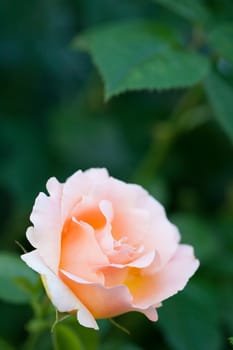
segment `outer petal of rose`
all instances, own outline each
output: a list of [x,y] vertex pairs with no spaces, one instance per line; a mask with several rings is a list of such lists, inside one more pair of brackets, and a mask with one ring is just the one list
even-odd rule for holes
[[82,302],[88,308],[95,318],[107,318],[115,316],[133,310],[132,303],[132,298],[126,286],[118,286],[114,288],[107,289],[102,286],[98,284],[88,284],[78,283],[72,279],[67,277],[61,271],[60,276],[64,282]]
[[175,253],[178,247],[180,237],[179,232],[176,226],[169,222],[167,218],[164,213],[164,216],[160,218],[155,219],[155,218],[152,219],[151,224],[150,231],[149,229],[148,236],[149,236],[148,241],[151,241],[151,245],[156,247],[155,249],[159,252],[160,260],[161,267],[166,265],[166,264],[171,258]]
[[177,248],[180,239],[180,235],[177,227],[170,222],[167,217],[164,208],[157,200],[152,197],[147,193],[143,195],[144,190],[142,188],[142,194],[140,199],[138,196],[138,205],[140,204],[150,215],[150,227],[148,231],[146,241],[150,243],[150,245],[155,246],[155,249],[159,252],[161,264],[162,265],[166,264],[174,254]]
[[[113,228],[113,236],[118,239],[124,236],[128,237],[129,243],[133,244],[137,242],[143,243],[145,250],[155,249],[159,252],[161,260],[161,264],[165,264],[172,257],[176,250],[180,237],[177,228],[168,221],[165,211],[162,205],[152,197],[141,186],[135,185],[122,184],[118,184],[119,190],[117,194],[114,191],[114,197],[112,201],[114,205],[114,219],[112,224]],[[124,200],[119,196],[128,197],[130,198],[125,200],[127,206],[124,205]],[[121,192],[120,191],[120,187],[122,187]]]
[[159,271],[152,275],[140,275],[136,276],[134,280],[131,279],[127,285],[130,290],[131,294],[133,295],[134,303],[140,307],[144,307],[157,304],[175,294],[184,288],[189,279],[195,272],[199,266],[199,262],[194,256],[192,247],[187,245],[180,245],[178,248],[176,253],[172,259]]
[[90,182],[96,183],[100,183],[109,178],[109,175],[107,169],[103,168],[92,168],[85,171],[84,172],[85,176],[86,176],[92,181]]
[[21,256],[22,260],[26,262],[29,267],[30,267],[42,275],[46,290],[49,297],[53,303],[56,308],[61,312],[68,312],[72,311],[77,310],[77,316],[80,323],[81,324],[87,327],[98,329],[98,326],[94,318],[90,312],[59,278],[47,267],[39,255],[37,249]]
[[45,193],[40,193],[36,199],[30,219],[34,226],[34,230],[28,233],[28,237],[33,245],[40,251],[40,255],[48,266],[56,273],[58,269],[58,265],[60,252],[60,239],[62,227],[61,215],[60,206],[60,199],[57,195],[49,197],[44,194]]
[[33,226],[29,226],[31,227],[28,227],[26,232],[26,236],[31,245],[35,248],[37,247],[38,243],[39,242],[35,239],[38,238],[34,231],[35,231],[34,227]]
[[154,306],[150,306],[152,307],[149,307],[146,309],[142,311],[142,309],[138,309],[137,311],[142,312],[149,320],[154,321],[154,322],[158,320],[158,315],[156,310]]
[[145,307],[137,307],[139,306],[132,303],[132,297],[127,287],[120,285],[114,288],[105,288],[98,284],[91,284],[87,281],[83,281],[70,274],[66,272],[61,271],[61,275],[68,286],[72,289],[75,294],[77,293],[80,295],[80,299],[90,310],[96,318],[108,318],[112,317],[128,312],[133,311],[137,311],[142,313],[148,318],[153,321],[156,321],[158,317],[156,310],[154,306]]
[[83,222],[79,222],[74,219],[73,221],[71,220],[69,224],[68,235],[64,231],[61,243],[61,251],[59,268],[67,271],[84,279],[94,282],[98,282],[103,283],[103,276],[101,272],[100,273],[96,270],[108,264],[108,259],[103,253],[98,244],[96,240],[95,233],[91,226]]
[[[120,208],[121,210],[125,210],[127,208],[133,208],[138,206],[136,206],[138,195],[138,189],[139,191],[142,189],[141,186],[136,185],[127,183],[124,182],[119,180],[112,177],[109,177],[109,181],[106,183],[105,188],[105,195],[106,199],[110,200],[114,205],[114,211]],[[103,200],[103,195],[102,198]]]
[[63,188],[63,184],[60,183],[55,177],[51,177],[47,182],[46,187],[50,195],[53,197],[60,199],[62,195]]
[[[34,228],[33,226],[28,227],[26,234],[28,241],[36,248],[41,248],[43,245],[42,252],[46,253],[46,248],[49,244],[57,246],[56,240],[59,235],[59,231],[60,225],[58,228],[57,226],[60,221],[60,210],[59,210],[62,191],[62,184],[59,183],[56,178],[53,177],[48,180],[46,185],[47,189],[51,196],[52,197],[48,197],[42,193],[37,198],[31,215],[31,219],[34,224]],[[47,259],[47,263],[55,270],[57,269],[57,262],[58,256],[54,257],[53,253],[51,257],[50,253]],[[54,219],[53,226],[52,230],[51,227],[50,218]],[[45,247],[43,243],[46,238],[46,242]],[[45,202],[45,209],[42,208]],[[54,254],[55,252],[54,247],[52,250]],[[50,235],[48,239],[48,231]]]

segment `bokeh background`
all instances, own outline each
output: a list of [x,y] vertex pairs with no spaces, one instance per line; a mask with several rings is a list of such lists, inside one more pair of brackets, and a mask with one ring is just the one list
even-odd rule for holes
[[[180,88],[157,91],[130,91],[114,97],[105,102],[103,79],[93,64],[90,55],[73,47],[73,41],[82,31],[108,22],[132,19],[148,19],[171,26],[180,32],[187,46],[194,30],[202,36],[206,34],[196,18],[192,16],[191,1],[177,1],[178,10],[169,5],[169,1],[129,0],[125,1],[107,0],[26,0],[18,1],[0,0],[0,184],[0,214],[1,222],[0,245],[0,346],[2,350],[29,349],[138,350],[226,350],[231,348],[228,339],[233,334],[233,151],[231,138],[233,126],[233,53],[232,41],[226,39],[225,48],[229,55],[222,57],[218,52],[210,53],[211,49],[205,41],[199,49],[203,55],[209,55],[213,69],[222,74],[229,87],[226,99],[223,91],[221,99],[224,107],[223,118],[228,118],[229,128],[217,118],[202,83],[197,83],[189,88]],[[194,245],[196,254],[201,263],[200,269],[183,292],[165,302],[159,313],[159,321],[153,324],[140,315],[134,313],[118,317],[117,321],[131,332],[129,336],[106,320],[100,321],[101,329],[98,333],[84,329],[71,320],[66,320],[54,339],[47,324],[41,319],[55,317],[53,310],[48,314],[46,305],[43,316],[36,314],[35,306],[22,278],[29,278],[38,294],[43,293],[36,276],[25,271],[19,257],[21,250],[14,240],[19,241],[27,250],[31,249],[25,238],[25,231],[29,223],[29,217],[35,198],[40,191],[44,191],[47,178],[54,175],[62,182],[75,171],[90,167],[106,167],[112,175],[125,181],[136,182],[146,187],[166,208],[169,217],[181,230],[183,241]],[[233,23],[233,4],[231,0],[199,2],[215,17],[216,28],[220,22]],[[220,91],[215,91],[217,98]]]

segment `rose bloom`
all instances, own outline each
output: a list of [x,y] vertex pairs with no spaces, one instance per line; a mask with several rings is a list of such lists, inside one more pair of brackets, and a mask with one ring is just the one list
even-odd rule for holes
[[22,259],[33,269],[41,274],[43,283],[50,299],[59,312],[76,313],[78,321],[84,326],[98,329],[96,319],[113,317],[131,311],[137,311],[143,313],[149,319],[155,322],[158,318],[156,308],[161,306],[161,302],[184,288],[188,280],[192,276],[199,266],[198,260],[194,256],[193,249],[190,245],[179,244],[180,236],[177,228],[168,221],[163,206],[153,198],[140,186],[123,182],[109,176],[105,169],[91,169],[83,172],[79,170],[63,184],[58,182],[55,178],[50,178],[47,183],[48,196],[43,193],[39,194],[35,202],[30,219],[33,224],[26,232],[27,238],[35,249],[31,252],[22,255]]

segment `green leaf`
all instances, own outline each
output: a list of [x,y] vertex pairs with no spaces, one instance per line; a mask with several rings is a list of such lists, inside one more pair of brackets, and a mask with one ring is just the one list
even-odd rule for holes
[[179,39],[166,28],[156,25],[152,22],[140,21],[134,21],[134,22],[111,24],[87,31],[80,36],[74,43],[74,46],[90,53],[103,78],[105,85],[105,95],[106,99],[118,94],[129,90],[154,89],[165,89],[189,86],[193,85],[202,80],[207,73],[209,66],[206,58],[196,53],[185,51],[179,48]]
[[210,17],[211,17],[210,14],[205,6],[201,0],[190,1],[190,0],[155,0],[158,3],[184,18],[193,22],[197,22],[201,23],[209,21]]
[[57,324],[54,330],[53,335],[53,339],[55,350],[65,350],[63,349],[70,350],[83,350],[80,340],[77,333],[76,333],[71,329],[67,326],[63,324]]
[[[37,274],[27,267],[27,265],[21,260],[19,256],[11,253],[1,252],[0,255],[0,298],[5,301],[15,303],[24,303],[28,301],[30,297],[29,290],[23,286],[27,286],[27,281],[31,285],[35,284],[38,279]],[[22,282],[25,280],[25,283]]]
[[227,324],[227,331],[229,335],[233,334],[233,297],[232,299],[233,294],[232,275],[228,275],[227,277],[225,274],[225,282],[224,279],[221,279],[221,284],[218,288],[218,290],[221,300],[223,301],[221,306],[222,320],[223,324]]
[[229,337],[230,344],[233,345],[233,337],[231,337],[230,339]]
[[233,63],[233,24],[231,23],[225,23],[218,26],[214,27],[214,29],[209,33],[208,38],[209,43],[212,47],[217,53]]
[[101,346],[101,350],[120,350],[118,349],[125,350],[142,350],[142,348],[135,344],[129,343],[127,341],[123,340],[120,340],[115,338],[110,340],[105,341],[103,345]]
[[218,75],[213,73],[207,77],[205,81],[205,88],[207,96],[212,107],[216,118],[219,123],[231,139],[233,142],[233,113],[232,115],[233,107],[233,88]]
[[218,241],[214,235],[213,228],[208,222],[201,218],[192,214],[187,214],[179,213],[172,216],[172,221],[176,224],[180,231],[182,239],[182,243],[185,243],[193,245],[195,249],[195,254],[201,262],[207,262],[211,259],[214,259],[218,253]]
[[222,340],[220,323],[219,308],[217,304],[216,296],[213,293],[214,289],[205,283],[199,284],[192,282],[183,292],[163,303],[163,307],[159,311],[159,320],[158,324],[164,333],[165,338],[170,345],[171,348],[175,350],[207,350],[205,349],[218,350],[221,348]]
[[0,349],[5,350],[13,350],[14,348],[7,342],[2,338],[0,338]]
[[31,319],[27,324],[26,328],[28,332],[33,333],[40,333],[40,332],[50,328],[50,325],[48,321],[47,320],[39,319]]
[[99,348],[99,332],[96,332],[96,330],[88,328],[82,326],[77,322],[77,318],[75,316],[71,316],[60,321],[55,325],[54,329],[55,329],[61,325],[63,325],[69,328],[74,334],[78,334],[79,339],[80,343],[84,349],[91,350],[95,350]]

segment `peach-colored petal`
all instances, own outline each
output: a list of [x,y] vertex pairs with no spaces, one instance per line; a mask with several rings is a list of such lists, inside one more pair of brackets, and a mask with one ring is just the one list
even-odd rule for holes
[[26,262],[30,267],[42,275],[47,293],[56,308],[61,312],[69,312],[74,310],[78,310],[78,317],[79,321],[82,325],[96,329],[98,329],[98,325],[92,315],[89,311],[72,292],[62,281],[58,276],[53,273],[45,264],[39,255],[37,249],[21,256],[22,260]]
[[164,215],[157,219],[153,218],[151,222],[150,227],[148,234],[148,240],[146,240],[152,244],[159,253],[161,266],[165,266],[166,264],[172,257],[175,253],[177,249],[180,237],[179,231],[176,226],[169,222],[164,212]]
[[106,200],[101,200],[99,204],[99,207],[101,211],[105,217],[107,222],[111,223],[113,216],[113,210],[112,203],[110,201]]
[[103,183],[103,181],[108,180],[109,176],[107,169],[103,168],[92,168],[85,171],[84,172],[85,176],[87,176],[90,180],[93,183],[99,184],[97,183]]
[[36,199],[30,219],[34,226],[33,235],[31,231],[28,237],[32,239],[32,245],[38,249],[42,258],[49,267],[56,273],[58,269],[59,258],[60,252],[60,240],[62,227],[60,207],[60,201],[55,197],[47,197],[44,193],[40,193]]
[[67,180],[64,185],[63,191],[62,204],[62,216],[64,220],[69,217],[76,204],[79,202],[82,197],[86,195],[91,196],[96,190],[102,182],[108,179],[108,174],[106,169],[91,169],[84,172],[80,170],[75,173],[70,177]]
[[163,207],[157,200],[152,197],[145,191],[141,188],[141,195],[137,199],[137,206],[141,207],[148,213],[150,217],[150,221],[149,228],[145,237],[144,245],[147,246],[147,245],[152,246],[159,252],[160,256],[160,261],[161,265],[165,265],[170,259],[174,254],[177,248],[180,239],[180,235],[178,230],[167,218],[165,211]]
[[128,272],[129,268],[122,265],[121,264],[120,269],[117,265],[117,267],[110,265],[111,266],[107,266],[101,269],[101,271],[104,275],[104,279],[105,281],[104,285],[106,288],[110,288],[122,285],[124,285],[124,283],[128,275]]
[[35,232],[34,232],[35,230],[33,226],[31,226],[27,228],[26,232],[26,236],[31,245],[35,248],[37,247],[38,241],[37,243]]
[[86,284],[78,283],[71,279],[66,276],[61,272],[60,276],[63,281],[73,292],[91,312],[95,318],[109,318],[129,311],[133,311],[135,309],[132,305],[132,297],[129,292],[127,287],[123,286],[119,286],[112,288],[106,288],[98,284]]
[[131,245],[143,245],[145,251],[148,252],[155,249],[160,255],[160,261],[161,265],[166,264],[169,259],[173,256],[177,248],[179,239],[179,234],[177,228],[168,221],[164,213],[162,213],[160,218],[157,221],[144,210],[140,209],[130,209],[130,210],[116,213],[112,225],[114,238],[119,239],[122,237],[127,237],[127,242]]
[[147,233],[144,237],[144,245],[146,249],[153,246],[159,253],[160,257],[160,261],[161,265],[165,265],[170,259],[174,254],[177,248],[180,239],[180,235],[178,230],[167,218],[166,213],[162,205],[155,199],[149,195],[146,191],[141,188],[137,191],[141,194],[137,196],[137,207],[142,208],[147,212],[149,216],[149,227]]
[[62,269],[61,268],[60,273],[61,273],[70,279],[78,283],[85,284],[93,284],[93,282],[89,280],[87,280],[71,273]]
[[[128,237],[129,242],[133,244],[136,242],[142,242],[146,250],[156,249],[159,253],[161,257],[161,264],[166,264],[176,251],[180,236],[177,228],[168,221],[165,211],[161,204],[149,195],[141,186],[135,185],[126,185],[124,194],[120,193],[124,198],[128,193],[132,202],[127,206],[119,204],[119,194],[112,200],[115,204],[114,219],[112,224],[113,228],[113,236],[117,239],[123,236]],[[134,195],[131,194],[132,190],[134,191]]]
[[156,322],[158,319],[158,315],[156,310],[154,306],[152,306],[145,309],[138,309],[137,311],[142,313],[150,320],[154,322]]
[[144,307],[157,304],[175,294],[184,288],[189,279],[195,272],[199,266],[199,262],[194,256],[192,247],[187,245],[180,245],[178,248],[176,253],[172,259],[159,271],[154,274],[150,275],[144,275],[138,274],[127,284],[134,299],[134,303],[139,306]]
[[[115,239],[119,240],[123,237],[127,237],[128,243],[132,245],[137,244],[146,244],[145,240],[149,227],[149,214],[145,210],[136,208],[130,208],[122,210],[119,208],[114,212],[114,216],[112,224],[112,233]],[[150,248],[152,249],[154,248],[150,244]]]
[[159,253],[161,258],[160,261],[162,265],[166,264],[176,251],[180,237],[180,235],[176,227],[168,221],[164,208],[159,202],[152,197],[140,186],[132,184],[127,184],[116,179],[110,178],[108,186],[112,186],[107,194],[113,205],[114,217],[112,224],[113,235],[115,239],[119,240],[123,237],[128,237],[128,244],[143,243],[145,250],[149,250],[156,249]]
[[103,253],[98,244],[96,240],[94,231],[91,226],[85,223],[73,219],[68,222],[63,230],[61,246],[61,251],[59,268],[77,276],[83,279],[88,280],[92,282],[96,282],[103,283],[103,275],[98,270],[103,266],[108,265],[108,259]]
[[156,252],[157,251],[153,250],[141,256],[137,259],[126,265],[130,267],[143,268],[147,267],[155,260]]
[[82,221],[86,223],[91,226],[94,230],[98,230],[102,229],[105,225],[106,223],[106,219],[99,207],[99,203],[96,200],[96,199],[90,196],[83,195],[78,203],[76,204],[71,213],[78,221]]
[[125,182],[118,180],[112,177],[110,177],[108,181],[105,185],[105,189],[104,196],[101,196],[109,200],[113,203],[114,203],[114,213],[116,209],[117,210],[123,210],[136,207],[140,207],[136,205],[138,196],[141,194],[141,191],[147,192],[141,188],[143,187],[133,184],[125,183]]
[[86,309],[87,310],[86,308],[83,308],[77,311],[77,319],[81,325],[82,325],[88,328],[92,328],[96,330],[100,330],[99,329],[98,325],[94,318],[89,311],[87,313]]
[[104,253],[108,256],[113,250],[114,245],[114,241],[112,235],[112,226],[111,224],[113,216],[113,210],[112,203],[109,201],[105,200],[101,200],[98,206],[101,212],[105,219],[105,225],[96,231],[96,238],[100,246]]
[[55,177],[51,177],[47,182],[46,187],[49,193],[52,197],[57,197],[55,198],[60,199],[62,195],[63,188],[63,184],[60,183]]
[[153,262],[153,268],[155,263],[156,263],[158,269],[160,262],[160,261],[158,253],[155,251],[151,251],[141,256],[140,256],[131,262],[123,264],[111,263],[109,265],[110,267],[115,268],[122,269],[128,267],[133,267],[142,269],[149,268]]
[[142,313],[149,319],[152,321],[156,321],[158,317],[156,310],[154,306],[145,307],[137,307],[139,306],[132,303],[132,297],[127,287],[121,285],[113,288],[105,288],[98,284],[90,284],[76,283],[73,279],[68,277],[61,273],[60,275],[62,278],[75,294],[77,293],[82,301],[88,308],[91,311],[95,318],[111,318],[126,312],[135,311]]

